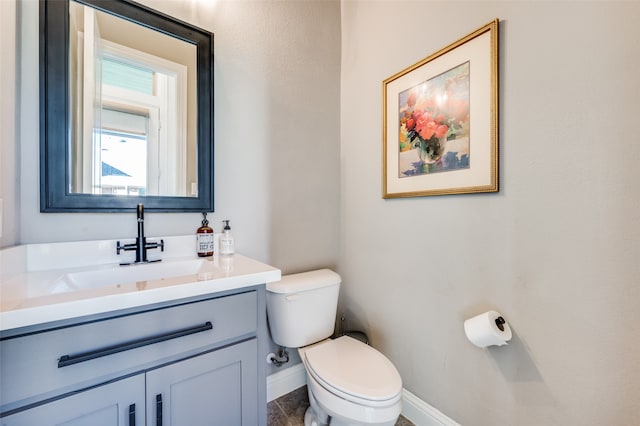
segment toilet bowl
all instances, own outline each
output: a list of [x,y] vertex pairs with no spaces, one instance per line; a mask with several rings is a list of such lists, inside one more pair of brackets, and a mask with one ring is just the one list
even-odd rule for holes
[[329,269],[284,276],[280,282],[267,284],[267,307],[272,338],[279,345],[292,348],[297,348],[306,371],[310,406],[305,416],[305,426],[319,426],[323,425],[342,426],[368,425],[393,426],[401,412],[402,381],[397,369],[382,353],[362,342],[348,336],[343,336],[333,340],[328,338],[333,332],[340,281],[339,275]]

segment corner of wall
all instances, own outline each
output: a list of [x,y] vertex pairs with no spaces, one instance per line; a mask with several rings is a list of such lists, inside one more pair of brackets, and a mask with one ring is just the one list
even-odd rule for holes
[[18,192],[16,183],[18,156],[17,131],[17,122],[18,100],[16,87],[18,74],[17,51],[17,0],[0,1],[0,47],[2,67],[0,67],[0,92],[2,96],[0,100],[0,218],[0,247],[6,247],[18,243],[18,221],[19,217],[18,204]]

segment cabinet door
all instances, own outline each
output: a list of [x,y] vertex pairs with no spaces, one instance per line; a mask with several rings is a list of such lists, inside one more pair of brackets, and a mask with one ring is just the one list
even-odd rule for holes
[[258,424],[257,350],[256,338],[229,347],[201,355],[151,371],[147,372],[147,426],[254,426]]
[[0,419],[0,423],[4,426],[31,426],[35,425],[44,426],[54,425],[59,426],[145,426],[145,382],[144,373],[135,376],[97,387],[42,405]]

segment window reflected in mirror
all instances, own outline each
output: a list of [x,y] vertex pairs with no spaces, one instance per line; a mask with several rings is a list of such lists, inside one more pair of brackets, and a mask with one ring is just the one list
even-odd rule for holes
[[197,136],[196,45],[70,0],[69,7],[69,168],[69,193],[135,196],[164,196],[197,197]]

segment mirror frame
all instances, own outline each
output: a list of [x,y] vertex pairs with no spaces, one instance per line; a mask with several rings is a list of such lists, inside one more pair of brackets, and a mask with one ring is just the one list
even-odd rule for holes
[[129,0],[74,0],[80,3],[196,45],[197,57],[197,163],[198,197],[97,195],[97,194],[69,193],[69,156],[68,149],[70,142],[69,115],[69,0],[40,0],[40,212],[121,212],[134,210],[139,202],[148,210],[159,212],[190,212],[213,211],[214,144],[213,139],[213,34]]

